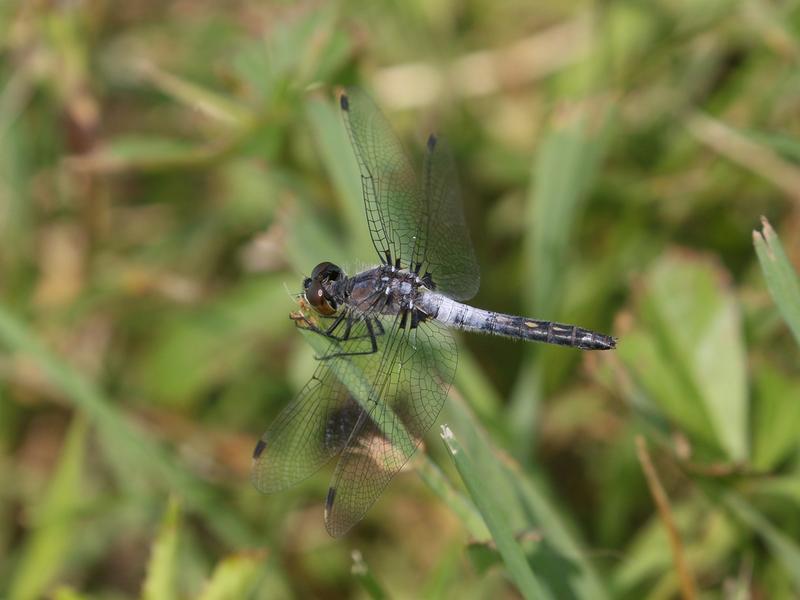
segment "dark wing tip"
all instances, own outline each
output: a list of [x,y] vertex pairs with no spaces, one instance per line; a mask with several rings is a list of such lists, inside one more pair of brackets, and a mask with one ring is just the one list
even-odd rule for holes
[[259,440],[257,443],[253,452],[253,459],[258,459],[263,452],[266,446],[266,444],[263,440]]
[[430,151],[433,151],[438,141],[438,140],[435,134],[430,134],[427,141],[427,146]]
[[343,92],[340,96],[340,105],[341,109],[345,111],[349,111],[349,101],[348,96],[344,93]]
[[336,494],[336,490],[334,487],[330,487],[327,494],[324,511],[325,521],[327,522],[332,509]]

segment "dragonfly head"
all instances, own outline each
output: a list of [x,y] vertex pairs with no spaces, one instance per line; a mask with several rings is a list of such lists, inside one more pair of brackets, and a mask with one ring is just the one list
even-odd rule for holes
[[315,267],[310,277],[306,278],[303,283],[303,294],[308,304],[318,313],[322,315],[327,316],[335,314],[338,307],[337,303],[332,292],[333,285],[330,285],[344,275],[341,268],[334,264],[329,262],[322,262]]

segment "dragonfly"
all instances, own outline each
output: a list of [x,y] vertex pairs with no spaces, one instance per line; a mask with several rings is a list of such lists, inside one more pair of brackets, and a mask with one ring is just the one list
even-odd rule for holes
[[334,457],[338,458],[325,501],[324,520],[330,536],[340,537],[361,520],[395,475],[406,465],[439,415],[456,372],[458,350],[450,330],[461,330],[590,350],[613,350],[617,338],[580,327],[479,309],[463,303],[477,293],[480,281],[479,269],[464,216],[453,157],[445,141],[433,135],[428,138],[420,178],[386,118],[365,92],[355,88],[339,94],[339,106],[360,172],[366,221],[379,264],[350,276],[332,262],[320,262],[304,280],[299,298],[302,309],[290,315],[297,326],[311,336],[318,363],[313,375],[294,400],[283,409],[255,446],[252,482],[263,493],[279,492],[309,477]]

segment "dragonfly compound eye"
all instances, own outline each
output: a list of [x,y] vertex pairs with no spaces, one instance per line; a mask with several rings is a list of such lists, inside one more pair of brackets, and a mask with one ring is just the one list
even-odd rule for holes
[[313,279],[307,287],[305,291],[305,296],[307,301],[315,311],[322,315],[333,315],[336,311],[336,304],[327,295],[319,280]]
[[322,281],[320,280],[326,279],[330,281],[335,281],[342,275],[342,269],[338,266],[330,262],[322,262],[316,266],[312,272],[311,277],[312,279]]

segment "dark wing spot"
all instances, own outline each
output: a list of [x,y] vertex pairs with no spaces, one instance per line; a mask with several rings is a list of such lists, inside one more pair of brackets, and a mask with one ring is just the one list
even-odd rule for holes
[[253,459],[258,459],[263,452],[264,448],[265,450],[266,445],[265,441],[261,440],[259,440],[255,447],[253,454]]
[[437,138],[434,134],[430,134],[428,139],[427,142],[427,146],[430,151],[432,151],[435,147],[437,143]]
[[326,498],[325,509],[325,515],[329,514],[333,506],[336,494],[336,488],[330,487]]
[[340,97],[340,105],[341,109],[345,111],[349,111],[349,100],[346,94],[342,94]]

